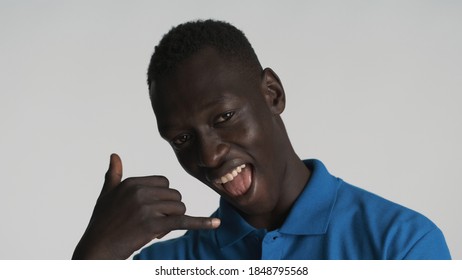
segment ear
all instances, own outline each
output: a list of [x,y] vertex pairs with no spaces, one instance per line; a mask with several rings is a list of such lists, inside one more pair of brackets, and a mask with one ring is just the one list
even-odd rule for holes
[[280,115],[284,110],[286,101],[284,89],[280,80],[276,73],[270,68],[265,68],[262,73],[261,89],[267,103],[271,111],[275,114]]

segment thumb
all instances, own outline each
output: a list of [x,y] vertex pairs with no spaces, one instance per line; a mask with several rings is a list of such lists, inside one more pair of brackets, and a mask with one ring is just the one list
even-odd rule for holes
[[103,194],[108,192],[120,184],[122,177],[123,170],[122,167],[122,162],[120,158],[116,153],[110,155],[110,163],[109,168],[105,175],[105,181],[103,186],[102,193]]

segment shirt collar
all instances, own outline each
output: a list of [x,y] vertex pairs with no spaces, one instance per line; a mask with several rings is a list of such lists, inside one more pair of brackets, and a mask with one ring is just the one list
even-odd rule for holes
[[298,235],[321,234],[326,233],[330,219],[332,210],[336,201],[337,191],[342,181],[329,173],[324,165],[321,161],[314,159],[309,160],[304,160],[304,164],[310,169],[311,175],[307,184],[293,206],[289,214],[279,231],[285,233]]
[[[310,179],[301,194],[297,199],[284,223],[278,231],[282,233],[298,235],[322,234],[326,233],[330,218],[331,213],[336,200],[337,192],[341,180],[331,175],[321,161],[314,159],[302,161],[310,169],[311,173]],[[247,223],[235,209],[221,197],[217,216],[221,219],[222,223],[220,227],[216,230],[218,244],[222,248],[231,245],[257,229]]]
[[217,217],[221,219],[221,225],[216,231],[217,240],[220,247],[221,248],[231,245],[236,242],[240,240],[250,233],[257,230],[257,229],[252,226],[245,221],[234,207],[221,197],[220,199],[220,206],[217,212]]

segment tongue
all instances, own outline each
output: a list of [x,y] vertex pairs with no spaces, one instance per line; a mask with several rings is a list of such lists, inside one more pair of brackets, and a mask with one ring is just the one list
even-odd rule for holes
[[252,180],[252,175],[251,170],[249,166],[246,166],[233,180],[224,184],[223,185],[225,189],[230,195],[234,196],[238,196],[243,194],[247,192],[250,187]]

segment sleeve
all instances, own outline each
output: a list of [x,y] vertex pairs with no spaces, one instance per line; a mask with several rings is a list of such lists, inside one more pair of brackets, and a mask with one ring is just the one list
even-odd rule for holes
[[406,260],[450,260],[451,256],[443,234],[439,228],[435,227],[435,228],[428,232],[424,235],[413,245],[404,258]]

